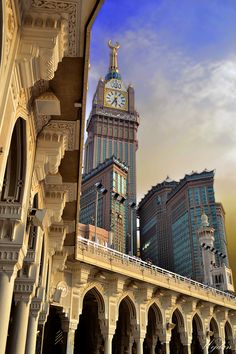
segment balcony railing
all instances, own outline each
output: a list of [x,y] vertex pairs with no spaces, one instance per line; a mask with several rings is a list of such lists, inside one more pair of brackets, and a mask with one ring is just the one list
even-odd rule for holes
[[198,289],[201,289],[207,292],[211,291],[210,292],[214,295],[219,295],[236,302],[236,296],[231,294],[201,283],[181,275],[172,272],[159,267],[143,260],[137,257],[128,255],[104,246],[79,236],[78,238],[77,245],[82,251],[85,250],[94,254],[95,253],[99,255],[106,259],[109,263],[113,261],[117,263],[126,264],[126,266],[137,267],[141,270],[140,271],[148,270],[157,275],[161,275],[165,277],[165,278],[174,279],[179,283],[183,283],[186,285],[193,286]]

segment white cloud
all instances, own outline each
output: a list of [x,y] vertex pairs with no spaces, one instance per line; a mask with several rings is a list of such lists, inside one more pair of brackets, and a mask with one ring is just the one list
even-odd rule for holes
[[[138,172],[138,186],[140,195],[148,190],[151,185],[161,181],[169,174],[174,178],[180,178],[189,171],[216,168],[216,176],[222,177],[228,174],[236,174],[236,134],[235,123],[236,101],[236,57],[227,58],[219,60],[212,58],[200,61],[185,54],[184,50],[174,47],[162,33],[157,33],[148,28],[142,28],[138,30],[125,32],[121,41],[121,47],[119,55],[120,70],[123,78],[126,83],[132,82],[136,92],[136,104],[141,116],[139,131]],[[94,90],[98,79],[101,75],[106,73],[108,61],[108,50],[104,54],[98,62],[92,64],[90,81]]]

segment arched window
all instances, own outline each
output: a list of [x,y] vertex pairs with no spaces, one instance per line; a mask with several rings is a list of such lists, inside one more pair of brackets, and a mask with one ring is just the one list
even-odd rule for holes
[[0,198],[1,201],[11,203],[21,203],[23,195],[25,174],[26,164],[26,125],[25,121],[21,118],[19,118],[16,123],[12,134],[11,143],[9,151],[5,173],[4,178],[2,192]]

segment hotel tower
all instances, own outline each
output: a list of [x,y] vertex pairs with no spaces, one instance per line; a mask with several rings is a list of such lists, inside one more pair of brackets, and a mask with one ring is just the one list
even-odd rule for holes
[[127,253],[130,249],[129,234],[134,241],[134,252],[136,249],[136,210],[128,207],[136,202],[136,153],[138,146],[137,134],[139,123],[139,116],[135,109],[135,96],[133,87],[129,84],[128,88],[123,81],[119,72],[118,65],[118,56],[119,43],[113,44],[109,40],[110,56],[110,62],[107,75],[99,80],[93,99],[91,112],[87,124],[87,132],[88,136],[85,145],[85,166],[84,171],[85,175],[89,173],[107,159],[113,156],[125,164],[128,168],[127,196],[126,205],[126,234],[127,238],[126,242],[127,248]]

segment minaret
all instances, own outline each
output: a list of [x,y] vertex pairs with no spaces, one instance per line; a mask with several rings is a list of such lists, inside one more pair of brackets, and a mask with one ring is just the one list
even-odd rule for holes
[[210,227],[209,224],[207,215],[203,212],[202,216],[201,217],[201,225],[198,231],[199,239],[200,244],[202,252],[203,267],[204,273],[204,283],[213,286],[213,283],[212,272],[215,262],[215,253],[211,251],[215,250],[214,249],[214,228]]

